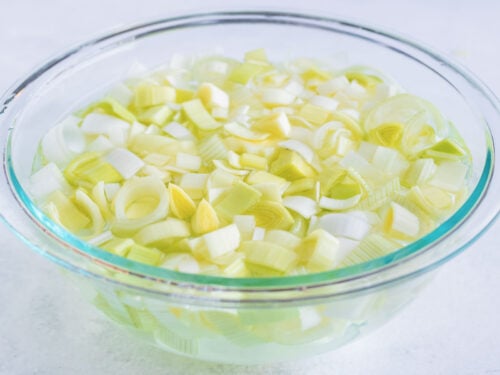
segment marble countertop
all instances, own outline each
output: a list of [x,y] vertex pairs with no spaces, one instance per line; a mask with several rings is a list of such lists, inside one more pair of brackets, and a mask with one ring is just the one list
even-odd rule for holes
[[[163,352],[135,339],[108,321],[80,298],[77,290],[65,283],[56,266],[32,252],[9,232],[5,226],[0,224],[0,374],[78,375],[83,374],[312,374],[500,374],[500,297],[500,253],[498,237],[500,222],[496,222],[490,231],[465,252],[447,264],[422,294],[392,321],[367,337],[339,350],[302,361],[255,367],[211,364],[183,358]],[[185,0],[181,2],[145,0],[139,2],[110,0],[104,1],[20,0],[3,7],[0,13],[0,38],[2,49],[0,56],[0,90],[6,90],[11,83],[48,57],[75,43],[124,25],[185,12],[234,8],[234,3],[228,0]],[[280,8],[344,16],[399,31],[453,56],[474,72],[498,94],[500,90],[500,51],[498,47],[500,3],[486,0],[468,1],[439,0],[427,1],[309,0],[306,4],[296,1],[280,1]],[[256,0],[249,2],[252,8],[269,7],[269,1]]]

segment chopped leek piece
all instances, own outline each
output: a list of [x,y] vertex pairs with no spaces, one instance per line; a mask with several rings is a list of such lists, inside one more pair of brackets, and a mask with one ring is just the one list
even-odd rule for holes
[[398,123],[384,123],[375,128],[370,131],[370,137],[377,143],[383,146],[389,147],[393,147],[397,146],[402,136],[404,128],[402,124]]
[[88,110],[88,113],[92,112],[99,108],[103,110],[107,114],[115,116],[130,123],[136,122],[136,116],[130,111],[125,107],[129,104],[122,104],[117,100],[111,97],[107,97],[95,104],[90,106]]
[[377,209],[387,204],[401,189],[399,178],[396,177],[385,184],[374,190],[364,199],[360,202],[358,207],[359,209],[372,211]]
[[254,169],[267,170],[268,165],[267,163],[267,159],[264,157],[253,154],[247,153],[243,153],[240,158],[240,162],[241,166],[245,168]]
[[123,256],[127,256],[129,251],[135,243],[131,238],[114,238],[99,246],[108,251],[117,255]]
[[300,245],[301,241],[300,237],[297,236],[287,231],[283,230],[276,229],[272,229],[265,232],[264,239],[267,242],[271,242],[286,248],[291,249],[295,249]]
[[153,85],[147,84],[139,85],[135,90],[134,102],[135,106],[139,108],[155,106],[175,101],[176,91],[174,88],[165,86]]
[[328,119],[330,115],[330,111],[320,106],[308,103],[303,106],[302,107],[299,112],[298,115],[302,117],[311,123],[315,125],[321,125],[325,123]]
[[386,232],[397,238],[403,237],[410,237],[414,238],[420,231],[420,225],[419,218],[414,214],[402,206],[396,203],[392,202],[386,216],[384,224],[384,228]]
[[123,179],[122,175],[109,163],[104,161],[98,153],[84,153],[74,159],[67,167],[64,172],[64,175],[67,181],[76,186],[91,187],[101,181],[106,183],[121,182]]
[[83,212],[79,208],[74,202],[67,197],[60,191],[55,191],[48,196],[47,201],[47,205],[51,205],[53,207],[53,211],[49,211],[49,215],[52,219],[72,232],[78,232],[85,228],[91,223],[91,219]]
[[248,263],[269,269],[272,271],[285,272],[293,266],[297,260],[297,255],[291,250],[271,242],[261,241],[245,241],[241,243],[240,249],[246,256],[245,260],[248,265]]
[[302,157],[307,163],[311,164],[313,160],[314,156],[314,153],[312,149],[307,145],[300,141],[294,140],[286,140],[288,141],[283,141],[278,143],[280,147],[282,147],[286,149],[294,151]]
[[422,155],[425,157],[431,157],[436,159],[453,160],[457,160],[463,158],[466,154],[466,152],[457,142],[449,138],[445,138],[447,139],[443,139],[432,146],[423,151]]
[[396,242],[385,237],[380,234],[373,233],[364,238],[341,262],[341,266],[349,266],[369,261],[376,258],[381,257],[390,253],[397,249],[400,245]]
[[181,104],[184,112],[191,122],[198,128],[202,130],[214,130],[222,126],[222,123],[218,123],[209,113],[205,108],[200,100],[201,99],[194,99]]
[[420,185],[428,181],[436,171],[436,166],[433,159],[429,158],[422,158],[414,161],[406,172],[403,181],[404,185],[408,187]]
[[230,134],[243,139],[251,141],[262,141],[269,137],[269,134],[265,133],[261,133],[255,132],[235,122],[231,122],[224,125],[224,129]]
[[338,261],[338,257],[337,250],[340,242],[332,235],[328,232],[322,229],[316,229],[306,237],[303,240],[299,249],[300,259],[306,264],[307,268],[314,272],[322,272],[331,269]]
[[67,192],[71,191],[70,186],[57,166],[53,163],[49,163],[33,174],[30,178],[30,185],[29,189],[32,195],[37,199],[45,197],[55,191]]
[[74,201],[80,210],[86,213],[91,220],[92,227],[91,230],[90,235],[94,236],[102,232],[105,226],[105,223],[99,207],[82,189],[78,189],[75,193]]
[[366,88],[372,88],[383,82],[382,79],[374,75],[370,75],[359,72],[353,71],[345,73],[345,77],[350,81],[356,80],[358,83]]
[[114,200],[114,209],[116,220],[113,226],[113,232],[121,233],[136,232],[146,225],[162,219],[168,214],[169,206],[169,201],[167,191],[162,181],[155,177],[141,177],[127,180],[117,193]]
[[298,213],[304,218],[308,219],[319,212],[319,208],[316,202],[312,199],[302,196],[288,196],[283,199],[283,205],[289,209]]
[[133,244],[130,248],[126,257],[131,260],[142,263],[155,266],[160,264],[163,257],[164,256],[162,252],[156,249],[143,246],[137,244]]
[[177,217],[181,219],[186,219],[192,216],[195,212],[196,208],[195,204],[191,198],[183,189],[176,185],[172,183],[168,184],[169,194],[169,203],[171,212]]
[[216,202],[214,207],[217,213],[224,219],[231,220],[233,216],[244,213],[251,208],[258,202],[262,195],[260,192],[251,186],[242,182],[238,182]]
[[452,192],[456,192],[460,190],[464,186],[464,182],[466,175],[468,171],[468,166],[459,161],[447,161],[443,162],[437,166],[436,171],[433,177],[429,180],[429,184],[448,191]]
[[148,246],[152,246],[160,248],[164,248],[170,244],[176,239],[187,237],[190,235],[190,229],[188,224],[182,220],[171,218],[167,218],[166,220],[147,225],[140,229],[134,237],[134,239],[137,243]]
[[250,51],[247,51],[244,56],[245,61],[247,61],[257,63],[263,63],[267,64],[268,60],[267,55],[265,49],[261,48],[259,49],[254,50]]
[[126,149],[122,148],[116,148],[106,155],[104,159],[110,164],[121,174],[124,179],[128,179],[135,175],[144,165],[144,162],[134,154]]
[[368,234],[371,229],[371,225],[366,221],[350,213],[335,213],[333,214],[327,214],[319,218],[317,222],[317,227],[325,230],[335,236],[341,236],[356,240],[361,240]]
[[231,224],[227,226],[205,234],[202,237],[207,248],[209,258],[213,259],[226,254],[232,252],[237,249],[240,244],[240,233],[236,224]]
[[238,83],[242,84],[246,84],[255,76],[263,70],[263,66],[260,64],[256,64],[252,62],[247,62],[237,65],[232,71],[229,76],[229,80]]
[[280,202],[266,201],[260,201],[252,206],[246,213],[247,214],[255,216],[257,226],[269,229],[288,229],[294,223],[294,219],[285,207]]
[[294,95],[287,91],[282,89],[271,88],[267,88],[262,90],[261,99],[265,105],[272,106],[289,105],[293,103],[295,99],[295,95]]
[[219,227],[220,223],[216,213],[212,206],[205,200],[203,198],[196,208],[194,215],[191,220],[191,224],[193,231],[197,234],[202,234],[216,230]]
[[61,168],[67,165],[75,155],[84,151],[85,147],[85,141],[83,132],[78,126],[80,119],[74,116],[69,116],[64,120],[53,128],[49,130],[47,134],[43,137],[41,144],[42,151],[45,158],[48,162],[52,162]]
[[286,114],[284,113],[274,113],[261,119],[253,125],[255,129],[271,133],[279,137],[285,137],[289,136],[291,129],[290,123]]
[[164,105],[160,105],[158,106],[150,107],[146,109],[139,113],[138,118],[141,122],[148,124],[152,124],[160,126],[164,125],[173,115],[175,113],[168,106]]
[[181,176],[179,186],[193,199],[198,199],[202,198],[205,190],[206,185],[208,178],[209,174],[199,173],[186,173]]
[[226,156],[228,151],[224,143],[219,135],[215,134],[207,138],[202,140],[199,146],[199,151],[202,158],[206,161],[217,159],[224,159]]
[[315,173],[311,166],[307,164],[302,157],[295,152],[290,150],[285,149],[280,151],[278,158],[271,163],[270,168],[271,173],[284,178],[291,181],[303,178],[310,177],[314,177]]
[[215,85],[211,83],[204,83],[200,85],[198,90],[198,94],[200,98],[203,102],[205,106],[210,107],[229,108],[229,98],[228,94],[219,88]]

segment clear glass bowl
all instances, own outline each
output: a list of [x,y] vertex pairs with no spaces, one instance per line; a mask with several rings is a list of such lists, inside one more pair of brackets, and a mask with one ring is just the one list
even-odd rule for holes
[[[210,361],[238,363],[260,363],[295,359],[331,350],[344,345],[386,322],[413,298],[440,266],[469,246],[492,222],[498,214],[500,202],[500,179],[493,166],[500,161],[494,149],[494,141],[499,139],[500,114],[498,101],[490,91],[467,71],[434,51],[401,37],[359,24],[316,16],[273,12],[227,12],[184,16],[136,26],[87,42],[52,59],[13,86],[1,99],[0,132],[4,172],[0,178],[0,212],[2,220],[31,248],[68,270],[67,274],[80,284],[85,296],[110,318],[160,347],[174,353]],[[389,73],[410,92],[430,100],[454,123],[469,145],[473,158],[469,197],[456,213],[435,230],[417,241],[387,256],[346,268],[311,275],[275,278],[246,278],[234,279],[179,273],[134,262],[92,247],[53,224],[32,202],[25,189],[40,138],[57,121],[104,92],[114,82],[121,80],[135,60],[152,68],[166,62],[173,53],[206,54],[222,48],[225,54],[240,58],[245,50],[265,47],[275,61],[297,57],[312,57],[338,64],[342,59],[351,64],[368,65]]]

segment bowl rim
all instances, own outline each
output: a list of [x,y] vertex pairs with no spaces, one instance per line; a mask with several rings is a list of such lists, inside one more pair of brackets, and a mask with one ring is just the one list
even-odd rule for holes
[[[488,146],[485,164],[477,184],[461,207],[438,227],[418,240],[387,255],[364,263],[325,272],[294,276],[238,278],[183,273],[135,262],[100,249],[74,236],[50,220],[36,207],[16,176],[11,160],[12,134],[10,127],[8,138],[3,154],[4,177],[10,190],[20,207],[19,214],[29,216],[34,224],[48,236],[70,250],[121,272],[162,283],[178,283],[184,287],[201,288],[208,285],[221,290],[248,290],[253,287],[260,291],[299,287],[313,288],[347,283],[383,273],[408,262],[424,253],[456,232],[473,213],[486,196],[492,181],[496,156],[490,127],[487,137],[491,142]],[[229,11],[198,13],[156,20],[121,29],[78,45],[44,63],[27,77],[16,84],[3,96],[0,117],[23,90],[52,68],[83,51],[108,43],[112,47],[129,38],[141,38],[158,31],[157,27],[164,26],[159,30],[174,29],[229,23],[252,23],[283,24],[321,29],[345,34],[379,44],[390,41],[412,49],[442,63],[465,80],[493,105],[498,114],[500,105],[494,94],[466,69],[431,49],[401,36],[373,27],[339,18],[334,18],[300,13],[252,10],[248,11]],[[498,216],[499,210],[497,203],[480,228],[464,243],[444,256],[422,267],[415,267],[399,277],[412,277],[437,267],[462,251],[480,236]],[[6,216],[0,213],[3,221],[32,247],[65,267],[93,277],[103,278],[88,270],[72,264],[45,249],[37,249]],[[405,54],[408,58],[417,59],[412,55],[386,44],[384,46]],[[383,283],[370,284],[370,288]],[[397,277],[383,282],[395,281]],[[342,31],[342,26],[348,30]]]

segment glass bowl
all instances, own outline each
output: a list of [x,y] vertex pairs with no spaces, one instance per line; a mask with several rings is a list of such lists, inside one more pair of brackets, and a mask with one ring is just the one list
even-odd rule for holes
[[[401,37],[359,24],[317,16],[275,12],[254,11],[198,14],[166,19],[128,28],[82,44],[50,60],[13,86],[0,100],[0,140],[3,158],[3,173],[0,178],[0,214],[3,221],[31,248],[66,269],[66,273],[80,285],[84,296],[109,317],[159,347],[178,354],[209,361],[249,364],[290,360],[332,350],[358,338],[387,321],[412,300],[440,266],[465,249],[491,224],[498,214],[500,202],[500,179],[493,166],[500,160],[494,149],[494,141],[499,139],[500,114],[498,101],[490,91],[466,70],[434,51]],[[172,54],[206,54],[222,48],[226,55],[240,57],[246,50],[265,47],[272,59],[280,61],[295,57],[311,57],[337,64],[367,65],[389,73],[410,92],[431,101],[453,122],[467,142],[473,157],[469,196],[457,212],[436,229],[417,241],[389,255],[358,265],[316,274],[275,278],[227,278],[179,273],[138,263],[116,256],[85,243],[54,224],[33,204],[26,189],[40,138],[59,120],[84,104],[101,95],[115,82],[120,81],[136,60],[152,69],[167,61]]]

